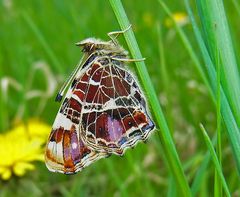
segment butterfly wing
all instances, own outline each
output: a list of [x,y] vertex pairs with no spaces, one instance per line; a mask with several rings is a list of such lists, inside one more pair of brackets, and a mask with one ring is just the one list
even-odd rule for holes
[[77,134],[78,132],[76,125],[72,124],[70,130],[65,127],[60,126],[57,128],[53,129],[50,135],[49,140],[47,144],[45,156],[45,160],[47,168],[51,171],[56,172],[60,172],[66,174],[72,174],[82,170],[85,167],[89,165],[93,162],[108,155],[104,153],[98,153],[92,150],[85,146],[81,139],[79,139]]
[[[112,153],[122,155],[125,149],[134,146],[139,140],[146,140],[148,136],[154,127],[154,123],[149,116],[146,108],[145,99],[142,93],[132,75],[124,69],[122,62],[117,60],[119,58],[126,58],[127,52],[121,47],[112,42],[105,42],[95,39],[86,39],[78,44],[83,47],[83,51],[87,57],[86,61],[76,75],[69,90],[68,91],[55,120],[46,148],[45,156],[46,164],[49,170],[69,174],[76,173],[91,163]],[[61,93],[56,99],[61,101]]]
[[82,104],[81,99],[84,93],[77,89],[76,86],[77,82],[86,76],[85,70],[88,70],[87,66],[78,73],[66,95],[66,96],[56,117],[49,139],[46,146],[45,157],[45,162],[47,167],[50,171],[59,172],[66,174],[71,174],[76,173],[100,158],[106,157],[110,154],[102,152],[97,152],[91,149],[84,144],[81,138],[80,133],[80,129],[79,125],[81,114],[82,108]]
[[147,112],[146,108],[145,99],[132,75],[123,68],[123,65],[118,66],[117,64],[123,64],[118,61],[113,61],[109,58],[100,58],[93,62],[93,69],[88,79],[88,80],[79,81],[78,87],[84,87],[86,83],[88,86],[85,96],[83,99],[83,109],[81,115],[80,129],[82,134],[82,140],[90,147],[100,152],[114,153],[118,155],[122,155],[125,149],[133,146],[140,140],[146,140],[150,132],[154,128],[154,124]]

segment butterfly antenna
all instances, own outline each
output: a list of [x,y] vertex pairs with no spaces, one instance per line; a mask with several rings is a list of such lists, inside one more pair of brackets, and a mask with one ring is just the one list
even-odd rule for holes
[[80,61],[75,68],[71,74],[64,83],[58,92],[56,97],[55,100],[56,102],[60,102],[65,94],[66,90],[66,89],[72,81],[76,74],[80,68],[82,64],[84,58],[84,54]]

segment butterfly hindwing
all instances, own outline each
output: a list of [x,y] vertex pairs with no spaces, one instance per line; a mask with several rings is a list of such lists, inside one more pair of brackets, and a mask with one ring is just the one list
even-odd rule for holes
[[[120,155],[123,153],[126,148],[134,146],[139,140],[145,140],[154,126],[146,110],[145,99],[132,75],[124,69],[116,64],[116,59],[114,61],[107,57],[102,57],[93,62],[92,68],[95,72],[91,72],[90,78],[82,84],[89,84],[83,102],[83,109],[81,115],[81,124],[80,122],[82,137],[83,141],[90,147],[101,152],[105,152],[114,153]],[[122,64],[121,62],[117,62],[118,64]],[[102,62],[106,63],[103,66]]]

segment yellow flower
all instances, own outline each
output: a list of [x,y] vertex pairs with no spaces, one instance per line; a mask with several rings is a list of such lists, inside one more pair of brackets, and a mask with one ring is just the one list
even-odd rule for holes
[[[188,17],[185,13],[181,12],[177,12],[172,15],[173,19],[178,25],[183,26],[189,23],[189,21]],[[167,18],[165,21],[165,25],[168,27],[172,27],[173,26],[173,22],[171,18]]]
[[11,130],[3,134],[0,134],[0,175],[3,180],[9,180],[13,173],[18,176],[23,176],[27,170],[33,170],[34,168],[33,161],[44,161],[44,155],[43,146],[45,143],[48,135],[51,129],[49,126],[43,123],[36,120],[30,120],[28,123],[24,124],[23,123],[18,125]]

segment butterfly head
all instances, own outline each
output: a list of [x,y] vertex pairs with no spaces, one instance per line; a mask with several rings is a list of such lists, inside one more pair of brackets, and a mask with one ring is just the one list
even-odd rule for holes
[[75,44],[78,46],[82,47],[82,51],[87,53],[91,53],[95,51],[102,51],[109,52],[118,53],[122,54],[127,55],[127,53],[121,46],[117,44],[112,42],[112,40],[110,41],[103,41],[99,39],[93,38],[87,38]]

